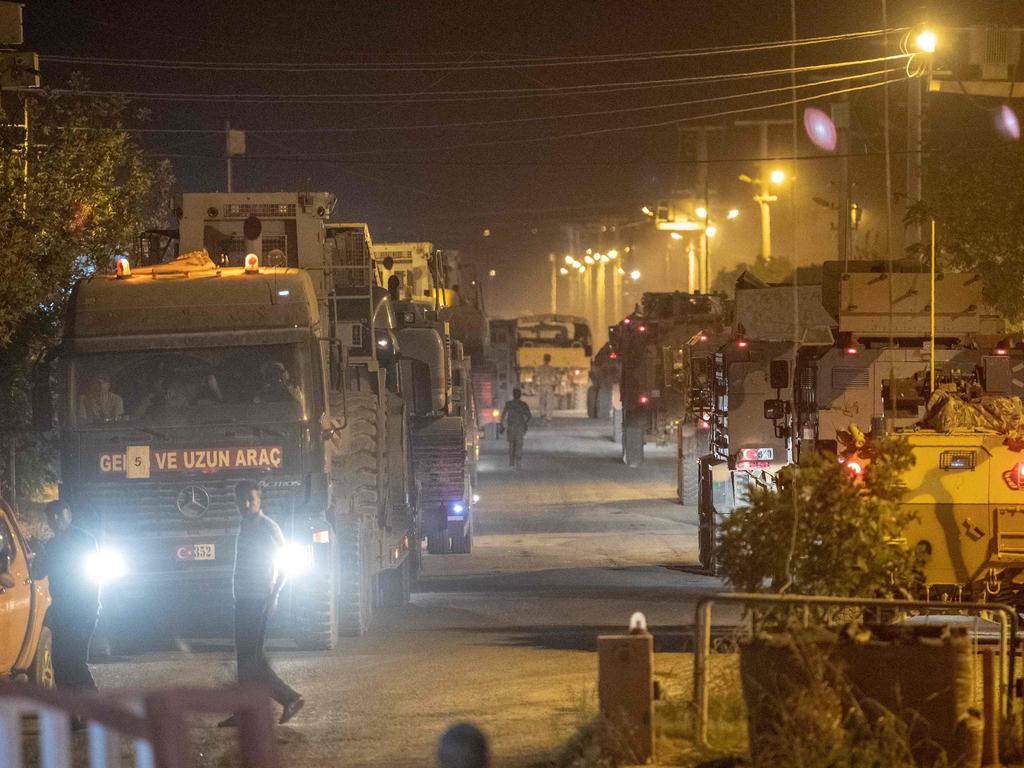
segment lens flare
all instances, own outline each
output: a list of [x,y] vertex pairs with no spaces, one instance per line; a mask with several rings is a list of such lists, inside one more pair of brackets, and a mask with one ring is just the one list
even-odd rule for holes
[[1020,122],[1014,110],[1007,105],[1005,103],[995,110],[994,116],[996,129],[1004,138],[1015,141],[1020,139],[1021,133]]
[[817,108],[811,107],[804,110],[803,121],[805,132],[812,143],[820,149],[831,152],[835,150],[837,143],[837,134],[835,126],[830,117],[823,111]]

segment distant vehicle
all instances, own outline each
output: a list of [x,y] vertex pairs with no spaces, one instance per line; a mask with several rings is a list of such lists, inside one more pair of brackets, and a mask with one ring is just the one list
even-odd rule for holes
[[[32,561],[33,556],[16,518],[10,513],[6,504],[0,503],[0,613],[2,617],[0,637],[0,678],[25,679],[44,687],[53,687],[52,642],[49,628],[42,625],[51,601],[46,579],[37,579],[33,576]],[[83,579],[88,565],[83,563]]]
[[517,351],[516,355],[520,386],[527,401],[533,403],[538,393],[534,373],[544,362],[544,355],[551,355],[550,365],[560,374],[560,382],[555,392],[560,409],[584,409],[586,404],[586,394],[589,382],[590,359],[593,354],[591,334],[587,321],[580,317],[565,315],[548,314],[522,317],[516,319]]

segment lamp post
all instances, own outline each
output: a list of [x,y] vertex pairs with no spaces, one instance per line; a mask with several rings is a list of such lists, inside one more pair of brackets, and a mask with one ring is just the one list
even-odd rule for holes
[[758,190],[753,199],[759,204],[761,216],[761,254],[766,262],[771,260],[771,231],[770,204],[778,200],[777,195],[771,194],[771,185],[780,186],[785,182],[786,178],[785,172],[780,169],[775,169],[770,172],[768,180],[755,179],[745,174],[739,175],[739,180],[757,186]]

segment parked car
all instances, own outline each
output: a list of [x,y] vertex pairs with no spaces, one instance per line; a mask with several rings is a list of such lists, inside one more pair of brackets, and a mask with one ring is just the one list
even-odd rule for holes
[[51,652],[52,642],[50,630],[42,624],[51,602],[47,579],[35,579],[32,568],[33,554],[10,505],[0,498],[0,679],[26,679],[44,687],[53,687],[54,681]]

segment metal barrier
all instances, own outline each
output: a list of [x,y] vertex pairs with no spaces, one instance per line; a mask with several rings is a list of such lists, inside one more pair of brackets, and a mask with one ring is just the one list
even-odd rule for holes
[[702,597],[695,606],[694,700],[697,706],[697,742],[704,747],[709,747],[707,736],[709,702],[707,664],[710,653],[711,613],[715,603],[743,605],[848,607],[902,609],[924,612],[953,614],[966,612],[979,615],[985,612],[994,612],[1000,615],[999,651],[1001,660],[999,686],[1006,686],[1006,697],[1002,713],[1007,716],[1012,712],[1015,690],[1015,662],[1018,628],[1018,618],[1015,610],[1007,604],[970,602],[954,603],[940,603],[925,601],[819,596],[736,593],[721,593]]
[[73,764],[71,728],[72,717],[88,722],[86,737],[89,767],[94,768],[122,768],[122,747],[132,745],[135,768],[194,768],[194,751],[190,742],[186,714],[233,714],[238,718],[241,764],[245,768],[278,768],[279,763],[272,711],[266,690],[256,688],[206,689],[180,689],[138,694],[123,694],[116,699],[108,695],[47,689],[27,684],[0,685],[0,764],[6,768],[22,768],[25,736],[22,731],[22,718],[30,715],[38,719],[39,768],[71,768]]

